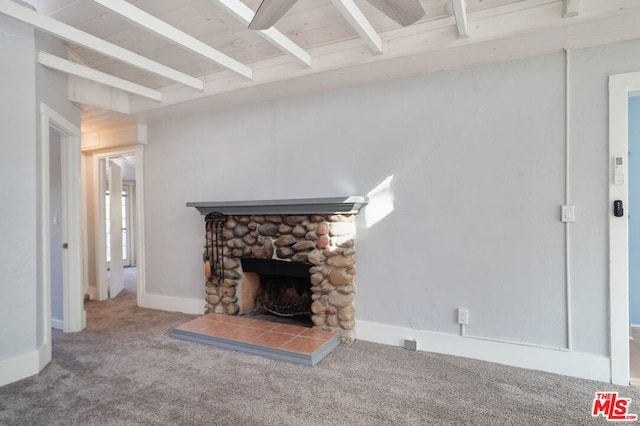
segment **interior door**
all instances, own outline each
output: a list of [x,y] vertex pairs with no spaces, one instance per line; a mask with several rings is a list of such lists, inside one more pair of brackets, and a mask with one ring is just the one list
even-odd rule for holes
[[133,185],[130,183],[123,182],[122,203],[122,227],[123,265],[130,268],[133,264],[132,225],[132,204]]
[[109,180],[108,184],[109,190],[109,231],[107,236],[108,240],[110,259],[109,290],[109,294],[111,298],[116,297],[124,288],[124,279],[123,268],[124,266],[122,248],[123,243],[122,238],[122,171],[120,167],[111,160],[109,163]]

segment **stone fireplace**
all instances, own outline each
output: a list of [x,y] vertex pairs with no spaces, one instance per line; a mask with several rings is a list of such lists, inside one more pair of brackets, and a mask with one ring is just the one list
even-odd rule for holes
[[[364,197],[229,202],[187,203],[189,207],[196,207],[208,219],[214,215],[218,225],[207,227],[204,254],[206,285],[206,313],[212,312],[230,315],[244,315],[265,302],[274,309],[274,303],[287,304],[283,309],[294,310],[302,306],[305,289],[284,284],[281,300],[285,302],[274,302],[271,296],[265,297],[265,282],[261,285],[259,272],[274,269],[273,275],[285,277],[296,275],[308,277],[308,290],[311,320],[315,328],[339,332],[342,341],[354,341],[355,311],[353,303],[356,290],[354,279],[356,272],[356,215],[368,200]],[[280,280],[290,282],[286,277]]]

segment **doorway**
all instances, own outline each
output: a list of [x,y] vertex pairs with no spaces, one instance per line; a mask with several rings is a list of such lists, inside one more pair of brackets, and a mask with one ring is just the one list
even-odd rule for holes
[[[81,208],[82,202],[80,182],[81,172],[80,130],[46,104],[40,103],[40,123],[39,160],[41,169],[39,201],[41,206],[38,213],[40,250],[39,255],[39,267],[42,272],[39,276],[38,289],[38,322],[42,328],[42,344],[39,356],[39,366],[41,370],[50,360],[52,352],[51,341],[52,315],[57,315],[61,321],[55,324],[66,332],[80,331],[85,327],[86,319],[82,301],[83,293],[83,270],[82,219]],[[52,312],[52,293],[61,308],[61,312]],[[52,290],[52,278],[55,269],[58,288]],[[52,171],[52,163],[56,169],[59,163],[59,170]]]
[[95,190],[96,197],[94,201],[96,220],[95,234],[96,238],[96,263],[98,301],[116,297],[124,290],[137,293],[138,305],[144,292],[143,216],[142,167],[142,146],[127,148],[94,154]]
[[629,338],[630,334],[629,295],[629,220],[626,212],[621,216],[613,215],[613,202],[620,201],[624,207],[629,205],[629,175],[628,158],[629,142],[628,138],[629,122],[628,112],[629,106],[629,96],[640,91],[640,72],[636,72],[609,76],[609,194],[609,249],[610,265],[609,272],[610,294],[610,336],[611,380],[612,384],[630,385],[630,352]]
[[[120,212],[121,228],[119,232],[121,233],[121,247],[123,267],[136,267],[135,228],[135,194],[136,190],[135,179],[135,162],[131,155],[107,160],[113,162],[120,166],[122,179],[122,187],[120,201]],[[106,246],[106,258],[107,266],[109,269],[111,258],[111,216],[110,212],[111,202],[111,192],[107,188],[104,195],[105,208]]]

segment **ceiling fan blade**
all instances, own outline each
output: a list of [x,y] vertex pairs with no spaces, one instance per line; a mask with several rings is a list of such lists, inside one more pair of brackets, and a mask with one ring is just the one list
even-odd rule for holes
[[249,29],[258,30],[264,30],[269,28],[275,24],[296,2],[298,0],[263,0],[248,27]]
[[392,19],[403,26],[407,26],[413,24],[425,15],[425,11],[420,4],[419,0],[368,0],[373,6]]

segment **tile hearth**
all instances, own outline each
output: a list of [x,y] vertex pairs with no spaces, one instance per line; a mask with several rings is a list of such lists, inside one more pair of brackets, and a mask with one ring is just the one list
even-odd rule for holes
[[210,313],[177,327],[172,330],[171,336],[179,339],[206,344],[272,358],[311,366],[315,365],[340,344],[340,336],[336,333],[330,332],[293,325],[277,323],[242,317]]

